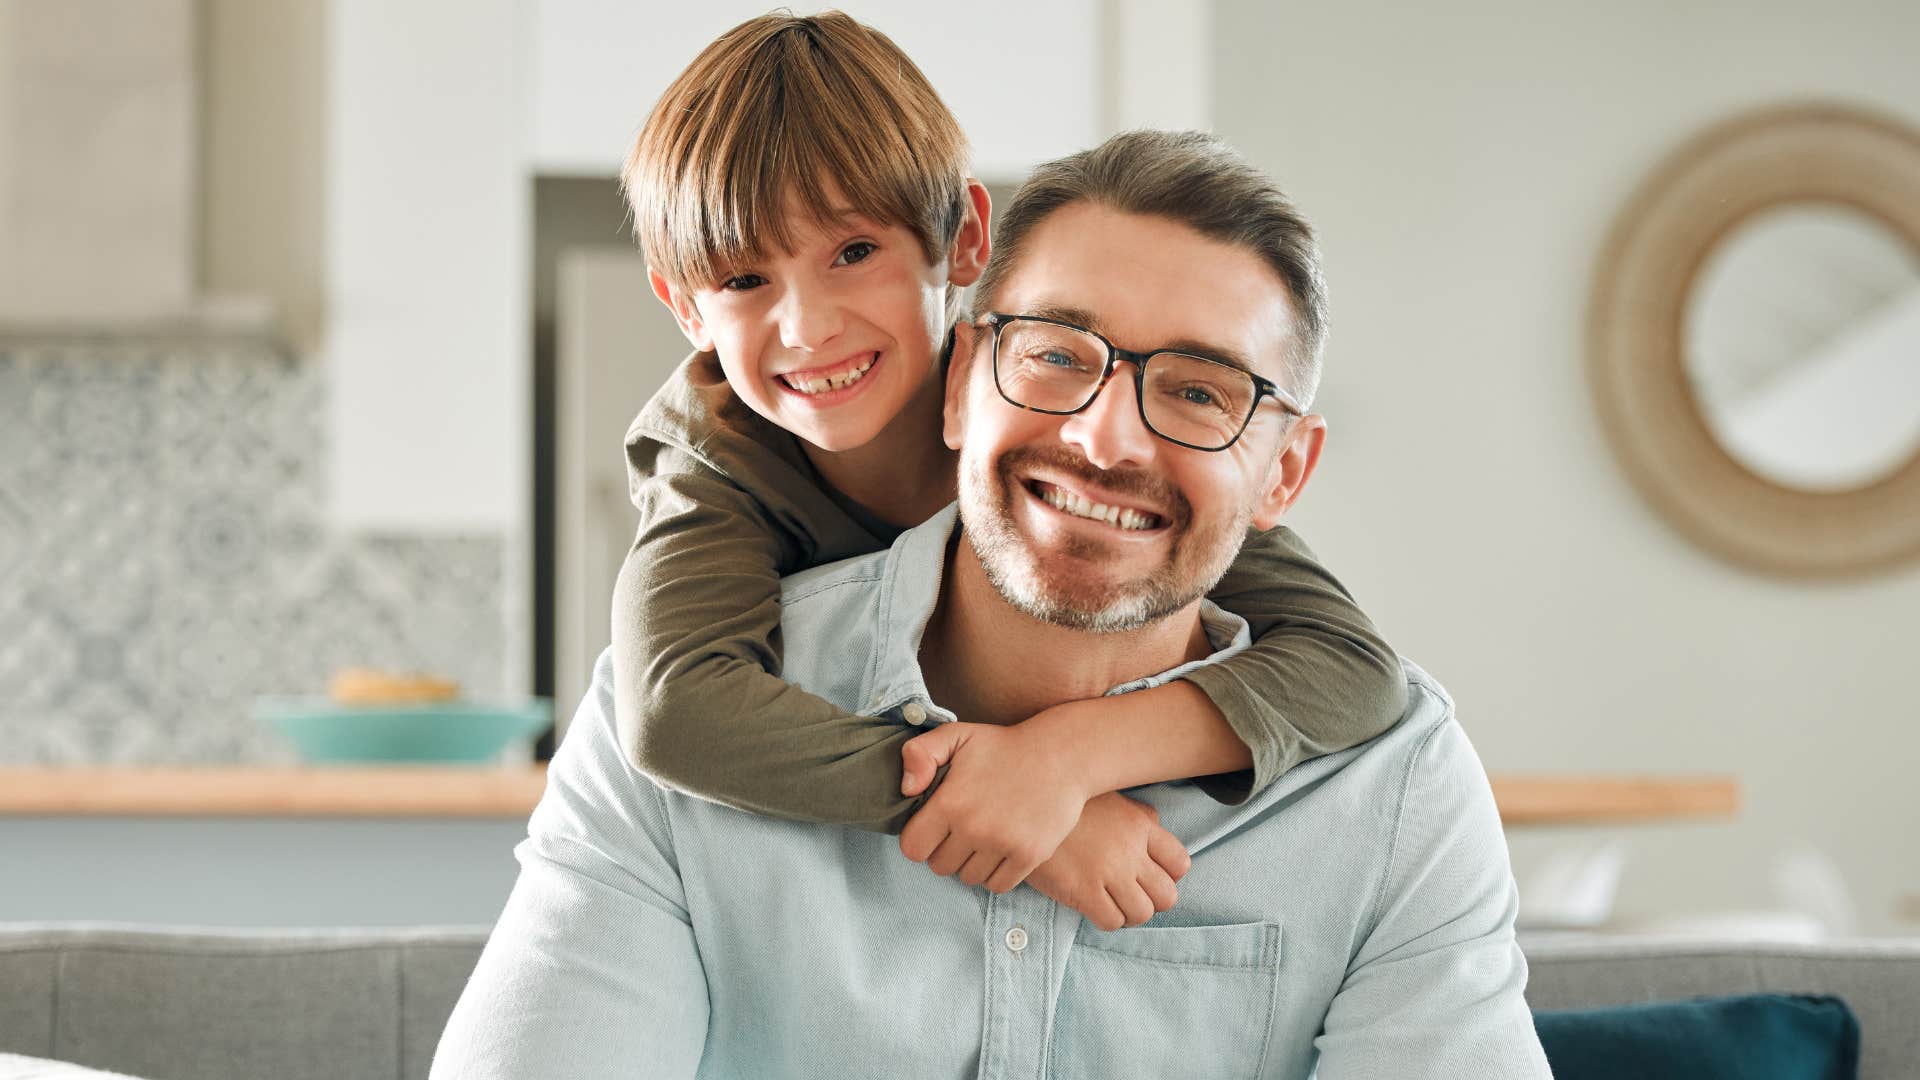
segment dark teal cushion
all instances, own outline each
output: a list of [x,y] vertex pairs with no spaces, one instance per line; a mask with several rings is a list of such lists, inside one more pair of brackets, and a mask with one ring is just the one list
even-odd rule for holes
[[1556,1080],[1615,1080],[1622,1077],[1659,1080],[1856,1080],[1859,1054],[1859,1023],[1844,1002],[1833,996],[1756,994],[1598,1008],[1534,1011],[1535,1025]]

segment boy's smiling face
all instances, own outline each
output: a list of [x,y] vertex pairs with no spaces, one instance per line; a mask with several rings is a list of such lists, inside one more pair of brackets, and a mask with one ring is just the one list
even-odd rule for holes
[[729,267],[720,280],[678,288],[651,272],[652,287],[696,348],[716,352],[733,391],[754,411],[821,450],[840,451],[861,447],[876,437],[937,374],[937,358],[946,328],[948,286],[964,287],[977,278],[986,261],[987,194],[977,182],[969,181],[967,204],[949,251],[931,266],[914,231],[902,225],[886,225],[850,210],[825,217],[790,203],[786,213],[798,222],[793,251],[772,251],[750,263]]

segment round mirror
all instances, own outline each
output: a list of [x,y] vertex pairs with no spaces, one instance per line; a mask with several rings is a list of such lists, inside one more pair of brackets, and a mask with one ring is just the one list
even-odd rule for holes
[[1920,557],[1920,133],[1893,119],[1845,107],[1799,106],[1764,110],[1713,128],[1680,149],[1636,193],[1614,230],[1598,272],[1590,315],[1590,368],[1597,404],[1615,450],[1638,487],[1684,534],[1717,553],[1756,569],[1793,574],[1855,574]]
[[1849,206],[1807,202],[1786,204],[1758,213],[1734,229],[1708,254],[1687,300],[1683,356],[1691,386],[1711,435],[1734,460],[1767,480],[1802,491],[1843,492],[1883,481],[1920,452],[1920,253],[1883,222]]

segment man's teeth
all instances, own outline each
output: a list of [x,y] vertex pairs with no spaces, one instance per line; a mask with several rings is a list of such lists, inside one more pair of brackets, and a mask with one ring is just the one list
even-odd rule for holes
[[791,388],[807,394],[816,394],[843,388],[859,380],[877,359],[877,354],[870,354],[867,358],[855,367],[834,376],[823,378],[802,378],[794,373],[781,376]]
[[1125,530],[1145,530],[1155,527],[1158,520],[1155,516],[1127,508],[1114,507],[1092,502],[1078,495],[1047,484],[1037,484],[1038,489],[1044,501],[1058,509],[1076,516],[1101,521]]

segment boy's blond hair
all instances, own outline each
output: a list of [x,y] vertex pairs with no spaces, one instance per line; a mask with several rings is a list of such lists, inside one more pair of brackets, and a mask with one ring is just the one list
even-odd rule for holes
[[775,250],[791,251],[800,222],[785,213],[794,204],[817,226],[829,226],[840,208],[913,231],[930,265],[944,257],[962,218],[966,188],[967,144],[956,120],[912,61],[887,36],[835,10],[806,18],[779,11],[744,22],[709,45],[667,89],[636,138],[621,176],[637,239],[653,268],[678,287],[709,286],[726,272]]

